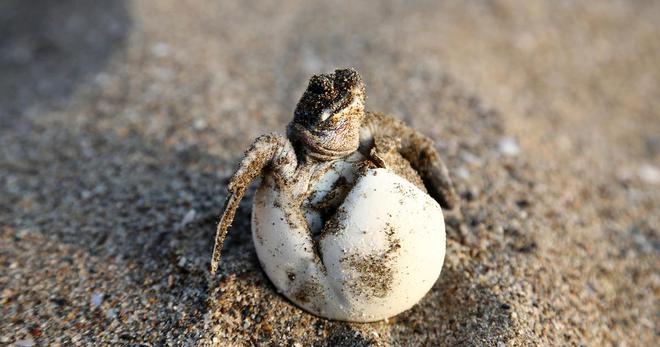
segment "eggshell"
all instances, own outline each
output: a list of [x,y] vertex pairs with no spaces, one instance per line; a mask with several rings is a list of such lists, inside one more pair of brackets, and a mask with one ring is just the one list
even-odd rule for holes
[[334,163],[327,172],[317,177],[311,186],[321,195],[330,193],[340,176],[352,186],[332,217],[320,231],[311,224],[318,223],[318,212],[311,207],[317,196],[310,195],[308,201],[296,206],[290,192],[278,188],[273,177],[266,176],[255,196],[252,219],[253,237],[258,257],[265,272],[279,291],[298,306],[316,315],[332,319],[361,322],[377,321],[393,316],[412,307],[430,290],[440,274],[445,254],[445,230],[442,212],[437,202],[411,183],[386,169],[370,169],[358,175],[356,163],[360,157]]

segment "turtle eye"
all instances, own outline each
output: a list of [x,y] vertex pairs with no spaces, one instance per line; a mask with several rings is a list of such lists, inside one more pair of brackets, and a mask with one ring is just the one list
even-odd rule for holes
[[321,121],[325,121],[333,115],[333,114],[332,110],[328,109],[325,109],[321,114]]

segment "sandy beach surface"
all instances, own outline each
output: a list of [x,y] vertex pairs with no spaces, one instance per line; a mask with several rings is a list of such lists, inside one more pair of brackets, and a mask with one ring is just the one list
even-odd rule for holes
[[[32,2],[10,0],[0,3],[0,299],[0,345],[33,346],[80,345],[173,345],[402,346],[425,345],[498,346],[650,346],[658,343],[660,277],[660,1],[411,2],[259,1],[85,1],[71,0]],[[226,194],[225,185],[242,153],[258,134],[284,130],[310,75],[347,66],[356,67],[367,83],[367,109],[395,115],[435,140],[461,195],[463,218],[447,221],[447,253],[441,277],[423,300],[412,309],[380,323],[352,324],[324,320],[305,313],[280,296],[260,268],[251,240],[249,217],[254,186],[240,206],[226,246],[219,276],[208,278],[215,226]]]

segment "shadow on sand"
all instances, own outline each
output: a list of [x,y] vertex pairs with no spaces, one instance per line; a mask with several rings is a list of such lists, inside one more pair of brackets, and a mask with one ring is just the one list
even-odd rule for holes
[[0,129],[6,129],[20,122],[20,117],[31,107],[38,106],[46,108],[62,106],[80,82],[92,77],[104,68],[113,53],[122,47],[131,28],[131,20],[124,0],[97,2],[78,0],[47,0],[39,1],[5,0],[0,3],[0,68]]

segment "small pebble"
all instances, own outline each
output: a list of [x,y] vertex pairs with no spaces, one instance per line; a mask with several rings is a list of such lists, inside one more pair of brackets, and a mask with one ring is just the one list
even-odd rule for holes
[[463,152],[461,155],[461,160],[466,163],[469,164],[477,165],[481,165],[482,161],[479,157],[469,152]]
[[157,42],[159,43],[154,44],[151,49],[151,53],[155,56],[162,58],[168,56],[170,52],[170,46],[167,44],[161,42]]
[[463,179],[467,179],[470,177],[470,173],[466,167],[462,166],[455,170],[456,177],[457,176]]
[[31,347],[35,345],[35,342],[31,339],[26,339],[18,340],[15,342],[15,346],[20,347]]
[[90,304],[92,309],[94,309],[100,306],[101,305],[103,300],[104,294],[99,292],[94,292],[91,297]]
[[193,123],[193,128],[196,130],[204,130],[206,127],[207,129],[207,121],[201,118],[197,118]]
[[181,226],[182,227],[183,227],[192,222],[193,221],[194,221],[196,215],[196,211],[194,209],[190,209],[185,215],[180,224]]
[[498,145],[498,148],[501,153],[508,156],[517,156],[520,152],[520,148],[516,140],[510,137],[506,137],[506,138],[501,139]]
[[182,268],[185,267],[187,261],[186,257],[181,257],[178,262],[177,265],[178,266]]
[[643,164],[639,169],[638,174],[641,180],[649,184],[660,184],[660,168],[650,164]]

